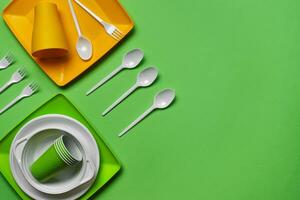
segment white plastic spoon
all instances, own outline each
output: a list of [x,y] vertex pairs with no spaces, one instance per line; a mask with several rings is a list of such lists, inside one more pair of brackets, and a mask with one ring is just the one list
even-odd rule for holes
[[102,113],[102,116],[104,116],[108,113],[120,103],[136,90],[140,87],[147,87],[151,85],[156,79],[158,74],[158,70],[154,67],[150,67],[145,69],[138,74],[136,83],[128,90],[118,99]]
[[89,39],[88,39],[83,35],[82,35],[78,21],[76,14],[74,10],[73,4],[72,4],[71,0],[68,0],[69,5],[70,9],[75,25],[78,35],[78,39],[76,45],[76,49],[79,56],[82,60],[88,60],[91,58],[92,54],[92,44]]
[[175,91],[171,89],[165,89],[157,94],[154,99],[153,105],[141,115],[126,128],[118,135],[120,137],[124,135],[126,133],[138,123],[142,120],[152,112],[156,109],[163,109],[168,107],[172,102],[175,98]]
[[123,59],[122,64],[102,80],[89,90],[86,94],[87,96],[93,92],[105,83],[122,70],[127,68],[128,69],[132,69],[136,67],[142,60],[144,56],[144,53],[139,49],[135,49],[131,51],[124,55]]

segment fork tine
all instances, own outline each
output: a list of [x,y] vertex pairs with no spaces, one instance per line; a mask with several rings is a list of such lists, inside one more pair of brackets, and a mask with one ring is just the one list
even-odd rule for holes
[[124,36],[116,30],[114,32],[115,36],[116,34],[120,39]]
[[18,74],[21,75],[22,75],[22,68],[19,68],[17,71]]
[[123,33],[118,29],[116,29],[116,32],[121,36],[123,36]]
[[123,35],[122,31],[116,27],[115,27],[118,32]]
[[8,62],[10,62],[11,58],[7,55],[5,55],[4,59]]
[[119,40],[123,37],[121,36],[116,32],[113,32],[113,33],[118,39]]
[[38,87],[35,86],[31,87],[32,92],[35,92],[37,88]]
[[17,71],[18,74],[22,76],[22,68],[19,68]]
[[27,73],[25,69],[23,67],[22,73],[23,71],[23,76],[26,76]]
[[118,36],[115,36],[112,32],[111,36],[116,40],[118,41],[120,40],[116,37]]
[[120,40],[117,35],[113,34],[111,35],[113,36],[115,40],[119,41]]
[[35,89],[35,91],[38,91],[39,87],[38,84]]
[[5,58],[8,62],[12,63],[10,62],[13,62],[14,58],[14,55],[9,51],[5,56]]
[[114,33],[114,34],[117,38],[117,40],[121,40],[121,37],[118,35]]
[[33,90],[36,85],[36,83],[35,82],[31,82],[29,85],[30,89],[32,89]]
[[35,82],[34,81],[33,86],[34,89],[38,87],[37,83]]
[[23,68],[21,68],[20,73],[23,78],[26,74],[26,70]]
[[8,63],[12,63],[13,61],[14,60],[10,57],[7,57],[6,60]]
[[37,91],[38,87],[39,87],[37,83],[35,83],[34,86],[33,91]]

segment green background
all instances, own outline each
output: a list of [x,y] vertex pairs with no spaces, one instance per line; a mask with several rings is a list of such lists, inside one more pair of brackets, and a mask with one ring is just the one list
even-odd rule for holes
[[[10,68],[0,72],[0,83],[5,82],[13,71],[20,65],[24,65],[30,74],[25,81],[1,94],[0,101],[1,107],[13,98],[28,81],[35,79],[41,86],[41,91],[29,99],[22,101],[0,117],[0,133],[2,137],[26,116],[51,97],[60,92],[66,95],[81,111],[98,131],[123,163],[123,170],[111,183],[96,195],[95,199],[109,200],[124,199],[141,199],[145,200],[164,199],[247,200],[298,200],[300,196],[300,97],[299,93],[300,83],[300,2],[296,0],[210,0],[162,1],[120,0],[136,23],[135,31],[104,59],[77,80],[64,89],[55,86],[30,58],[11,34],[2,20],[0,22],[0,52],[2,56],[10,48],[16,55],[18,62]],[[156,65],[160,72],[160,80],[151,87],[137,91],[104,119],[99,114],[117,97],[134,83],[136,74],[143,68],[150,65]],[[169,109],[154,113],[131,131],[126,137],[119,139],[116,135],[151,104],[154,94],[165,87],[176,88],[177,100]],[[127,51],[138,46],[145,51],[146,59],[140,68],[130,71],[124,71],[88,98],[84,94],[92,85],[120,64],[122,55]],[[18,197],[2,177],[0,177],[0,195],[8,199],[17,199]],[[1,11],[10,2],[6,0],[0,0]]]

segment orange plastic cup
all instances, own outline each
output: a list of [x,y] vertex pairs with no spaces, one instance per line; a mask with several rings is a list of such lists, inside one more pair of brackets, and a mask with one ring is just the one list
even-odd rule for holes
[[54,58],[66,56],[68,53],[68,47],[66,37],[60,17],[56,4],[48,2],[44,2],[42,1],[37,4],[34,9],[34,23],[32,35],[32,47],[31,51],[33,56],[41,59],[46,58]]

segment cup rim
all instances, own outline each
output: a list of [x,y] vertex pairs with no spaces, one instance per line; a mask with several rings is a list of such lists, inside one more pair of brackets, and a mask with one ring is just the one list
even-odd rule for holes
[[65,153],[66,153],[71,156],[69,157],[73,159],[71,160],[74,160],[78,162],[81,162],[83,158],[82,154],[79,148],[74,140],[71,136],[66,135],[62,135],[61,139],[61,143]]
[[66,164],[70,166],[74,164],[69,160],[68,160],[64,154],[63,154],[61,150],[59,150],[59,148],[57,144],[55,143],[54,142],[54,146],[57,153],[61,160],[65,162]]
[[68,150],[64,145],[62,139],[60,138],[62,137],[58,138],[56,142],[59,148],[59,149],[61,152],[62,153],[68,158],[70,159],[68,160],[75,161],[76,161],[68,151]]
[[[32,55],[37,58],[45,59],[49,58],[58,57],[56,58],[62,57],[66,57],[64,56],[68,55],[69,51],[67,48],[59,47],[48,47],[46,48],[41,48],[33,49],[32,51]],[[54,55],[52,54],[56,53],[56,55],[52,57],[52,56],[49,55]]]

